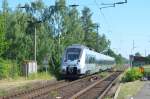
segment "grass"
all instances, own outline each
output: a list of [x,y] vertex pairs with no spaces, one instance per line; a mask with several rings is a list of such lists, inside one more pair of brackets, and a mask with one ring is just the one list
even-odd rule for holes
[[37,74],[33,73],[35,74],[30,74],[27,79],[29,80],[33,80],[35,79],[38,80],[36,79],[41,80],[49,80],[53,78],[55,78],[48,73],[44,72],[41,73],[35,73]]
[[107,97],[104,97],[104,99],[113,99],[113,98],[109,96],[105,96]]
[[118,70],[124,70],[125,68],[123,64],[116,64],[115,69]]
[[0,80],[0,84],[2,82],[14,82],[28,80],[50,80],[54,78],[55,77],[50,74],[45,72],[40,72],[42,73],[35,73],[31,74],[27,77],[24,77],[20,76],[13,78],[15,79],[9,78],[8,78]]
[[57,97],[59,95],[57,91],[51,91],[50,93],[52,96]]
[[0,86],[0,96],[3,96],[9,94],[9,91],[20,91],[24,89],[28,89],[27,88],[28,83],[33,82],[30,80],[22,80],[12,81],[8,81],[4,80],[2,81],[1,79]]
[[5,90],[0,90],[0,96],[4,96],[8,94]]
[[9,92],[11,92],[13,90],[17,91],[18,93],[18,91],[30,89],[31,83],[34,83],[44,81],[53,79],[54,77],[47,73],[43,72],[43,73],[32,74],[27,77],[28,78],[24,77],[19,77],[16,79],[6,79],[0,80],[0,96],[3,96],[9,94]]
[[144,84],[144,82],[140,81],[136,81],[132,82],[122,83],[121,86],[120,91],[118,95],[117,99],[128,99],[128,98],[133,96],[137,94],[137,92],[141,89]]
[[145,67],[144,65],[144,71],[146,72],[150,72],[150,65],[146,65]]
[[102,72],[98,74],[102,77],[105,77],[109,75],[111,73],[107,72]]

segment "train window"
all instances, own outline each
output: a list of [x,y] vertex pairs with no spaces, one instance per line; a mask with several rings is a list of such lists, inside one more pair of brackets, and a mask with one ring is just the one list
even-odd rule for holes
[[91,64],[92,60],[90,56],[89,57],[89,64]]
[[66,56],[67,60],[69,60],[73,61],[79,59],[80,55],[81,49],[77,48],[68,48],[67,51]]
[[92,55],[87,54],[85,59],[85,63],[90,64],[96,63],[95,62],[95,57]]
[[98,60],[95,59],[95,63],[98,64]]
[[89,64],[93,63],[93,59],[90,55],[89,60]]
[[87,65],[89,63],[89,59],[88,55],[86,55],[85,62]]
[[77,53],[68,53],[67,55],[67,59],[72,61],[75,60],[79,59],[79,54]]
[[67,53],[70,52],[75,52],[80,53],[81,51],[81,49],[77,48],[69,48],[67,49]]
[[102,60],[96,60],[96,63],[100,65],[110,65],[116,63],[114,61]]
[[93,63],[96,63],[96,60],[94,56],[93,59]]

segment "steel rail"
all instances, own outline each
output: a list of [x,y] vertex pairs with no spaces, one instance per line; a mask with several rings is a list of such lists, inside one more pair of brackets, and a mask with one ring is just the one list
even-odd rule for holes
[[45,84],[41,86],[39,86],[35,88],[30,89],[15,93],[13,93],[9,95],[0,97],[0,99],[15,99],[19,97],[19,98],[24,99],[32,98],[32,99],[40,96],[48,94],[50,91],[63,88],[63,87],[67,87],[68,85],[72,85],[78,82],[83,81],[92,77],[94,76],[92,75],[89,76],[81,79],[80,79],[70,82],[66,83],[68,82],[65,82],[65,80],[59,81],[55,83],[51,84]]
[[[75,94],[71,97],[68,99],[78,99],[78,97],[79,97],[83,94],[91,89],[102,82],[103,81],[104,81],[110,77],[114,75],[113,74],[117,73],[115,72],[112,73],[106,77],[98,81],[84,89]],[[106,89],[98,98],[99,99],[101,99],[108,91],[111,87],[114,82],[116,81],[120,74],[112,81],[111,85],[110,83],[109,85]]]

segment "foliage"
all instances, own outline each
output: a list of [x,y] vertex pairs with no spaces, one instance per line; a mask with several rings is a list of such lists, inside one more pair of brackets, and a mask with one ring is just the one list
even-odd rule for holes
[[107,37],[103,34],[104,35],[97,34],[97,30],[96,32],[97,26],[98,24],[97,23],[93,23],[92,18],[91,20],[92,14],[89,8],[88,7],[84,7],[82,11],[81,21],[82,27],[84,31],[84,35],[83,44],[89,47],[94,49],[98,52],[102,52],[103,50],[108,49],[108,48],[110,45],[110,41],[105,38]]
[[136,51],[135,56],[143,56],[138,52],[137,53]]
[[0,79],[6,78],[10,78],[9,77],[13,78],[17,77],[19,72],[18,73],[19,69],[18,67],[17,64],[14,64],[16,63],[9,60],[5,61],[7,60],[0,59]]
[[5,32],[4,22],[4,18],[1,14],[0,17],[0,54],[1,56],[6,48],[7,43],[5,39],[5,34],[4,30]]
[[4,90],[0,90],[0,96],[6,96],[7,94],[8,93]]
[[119,64],[123,64],[123,58],[121,54],[120,54],[115,57],[116,59],[116,63]]
[[150,75],[150,70],[149,65],[148,65],[144,67],[144,75],[145,77],[149,77]]
[[91,19],[92,15],[92,14],[89,8],[88,7],[84,7],[82,11],[82,14],[81,19],[82,25],[84,32],[84,39],[83,39],[85,44],[86,44],[88,47],[87,42],[89,42],[89,39],[91,35],[89,34],[93,32],[94,28],[94,24]]
[[113,50],[109,49],[105,52],[103,53],[105,54],[115,58],[116,64],[123,64],[126,59],[121,56],[121,54],[118,54],[117,56],[116,52],[115,54]]
[[109,72],[101,72],[99,73],[100,77],[105,77],[109,75]]
[[4,3],[2,4],[3,8],[3,13],[0,13],[0,57],[2,55],[7,48],[8,47],[8,43],[5,37],[7,28],[7,22],[6,21],[8,17],[6,16],[8,16],[8,12],[6,11],[8,11],[8,7],[7,0],[5,0],[1,3]]
[[125,82],[128,82],[137,80],[141,78],[142,77],[142,73],[140,73],[139,68],[130,68],[132,69],[128,69],[125,74],[122,80]]

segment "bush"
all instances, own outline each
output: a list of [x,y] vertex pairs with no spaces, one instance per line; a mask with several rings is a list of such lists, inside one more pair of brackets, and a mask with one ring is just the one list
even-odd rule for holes
[[9,60],[6,60],[0,59],[0,79],[7,78],[13,78],[17,77],[19,73],[19,69],[17,64],[16,63]]
[[144,76],[146,77],[150,76],[150,68],[144,68]]
[[139,79],[143,76],[142,73],[141,74],[138,68],[133,68],[128,70],[127,70],[125,74],[125,75],[122,80],[125,82],[127,82],[134,81]]

